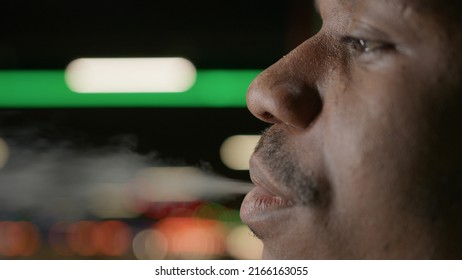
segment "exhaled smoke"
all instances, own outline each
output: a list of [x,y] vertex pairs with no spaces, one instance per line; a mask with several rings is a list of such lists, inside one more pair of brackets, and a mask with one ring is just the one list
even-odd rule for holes
[[10,135],[3,136],[4,147],[0,151],[0,158],[4,157],[4,164],[0,172],[0,220],[9,219],[20,219],[22,215],[36,219],[67,220],[75,220],[94,215],[104,218],[122,218],[137,214],[137,209],[143,204],[159,202],[180,201],[211,200],[235,194],[243,194],[249,190],[251,184],[218,176],[194,167],[180,166],[167,166],[158,158],[153,155],[140,155],[132,151],[136,142],[133,137],[123,137],[116,140],[117,144],[104,148],[76,148],[68,142],[54,143],[41,139],[28,143],[20,136],[15,137]]

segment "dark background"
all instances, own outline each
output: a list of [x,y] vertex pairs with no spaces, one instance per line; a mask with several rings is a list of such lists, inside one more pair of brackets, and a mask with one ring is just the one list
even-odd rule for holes
[[199,69],[210,68],[265,68],[307,38],[312,28],[312,9],[310,1],[297,0],[279,1],[242,0],[238,1],[190,1],[186,0],[168,1],[127,0],[121,1],[97,0],[64,1],[54,0],[37,1],[27,0],[3,0],[0,7],[0,67],[6,69],[26,69],[63,68],[73,59],[80,57],[106,57],[183,56],[189,58]]
[[[160,57],[181,56],[189,59],[199,69],[264,69],[272,64],[311,35],[317,27],[317,21],[310,1],[297,0],[279,1],[244,0],[238,1],[199,1],[177,0],[163,1],[133,0],[127,1],[91,0],[70,1],[46,0],[42,1],[24,0],[2,0],[0,4],[0,71],[21,70],[64,69],[69,62],[80,57]],[[249,181],[248,171],[236,171],[228,169],[220,160],[219,149],[225,139],[235,134],[259,134],[268,125],[258,120],[245,108],[165,108],[157,107],[131,108],[127,107],[109,108],[4,108],[0,103],[0,137],[16,147],[49,152],[55,147],[64,147],[73,151],[83,151],[121,145],[140,155],[154,154],[168,165],[177,166],[195,166],[231,179]],[[53,221],[45,217],[36,218],[33,208],[19,214],[0,208],[0,220],[27,220],[37,225],[44,235],[48,235],[48,230]],[[221,203],[230,209],[239,209],[243,195]],[[62,258],[53,253],[48,249],[30,258]],[[140,217],[131,224],[154,222],[150,218]],[[0,171],[0,177],[9,171],[8,166]],[[120,258],[133,258],[132,254]]]
[[[307,38],[311,33],[315,24],[310,1],[295,0],[285,1],[190,1],[186,0],[168,1],[120,1],[96,0],[62,1],[3,0],[0,9],[0,69],[6,70],[47,69],[64,69],[69,62],[80,57],[148,57],[181,56],[190,59],[198,69],[262,69],[266,68]],[[256,119],[244,108],[220,108],[216,109],[198,108],[153,108],[149,109],[121,108],[59,108],[37,109],[8,108],[0,110],[1,116],[0,125],[10,131],[15,127],[34,127],[40,136],[56,140],[61,138],[83,144],[103,145],[118,135],[133,135],[137,140],[136,151],[142,153],[152,150],[158,151],[162,156],[192,164],[208,162],[220,173],[246,179],[246,172],[234,172],[225,168],[218,157],[217,150],[225,138],[234,134],[257,134],[267,126]]]

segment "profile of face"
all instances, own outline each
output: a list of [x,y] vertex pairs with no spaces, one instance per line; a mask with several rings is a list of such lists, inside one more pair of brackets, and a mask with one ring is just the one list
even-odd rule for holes
[[388,1],[366,0],[318,0],[316,4],[323,22],[320,31],[260,74],[252,83],[247,94],[248,109],[257,117],[271,124],[263,134],[250,161],[250,174],[255,186],[246,196],[241,207],[241,218],[264,244],[263,259],[384,259],[461,258],[462,248],[461,144],[462,136],[462,61],[457,50],[462,49],[460,38],[450,33],[456,23],[444,14],[446,1],[428,0],[392,0]]

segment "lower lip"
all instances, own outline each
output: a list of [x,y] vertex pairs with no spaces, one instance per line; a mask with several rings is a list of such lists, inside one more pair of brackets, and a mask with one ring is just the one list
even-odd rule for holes
[[241,218],[244,223],[249,223],[260,220],[265,219],[265,216],[275,211],[291,207],[293,204],[292,202],[281,197],[273,194],[269,192],[263,188],[259,186],[255,186],[246,196],[241,206],[240,214]]

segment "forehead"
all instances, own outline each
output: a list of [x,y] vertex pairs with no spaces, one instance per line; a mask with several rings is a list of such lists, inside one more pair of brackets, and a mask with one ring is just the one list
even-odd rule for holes
[[460,2],[451,0],[313,0],[315,8],[319,11],[319,6],[326,2],[336,2],[335,4],[345,7],[356,8],[359,6],[368,4],[392,7],[410,7],[417,10],[421,12],[426,12],[435,13],[435,14],[439,11],[444,10],[443,6],[444,7],[460,6]]
[[387,22],[394,25],[401,25],[402,28],[409,24],[414,28],[420,29],[429,27],[447,29],[449,27],[457,27],[461,25],[462,21],[458,12],[462,5],[462,1],[444,0],[440,1],[434,0],[314,0],[314,3],[323,20],[327,20],[331,19],[337,23],[346,25],[348,21],[364,18],[373,21],[380,21]]

